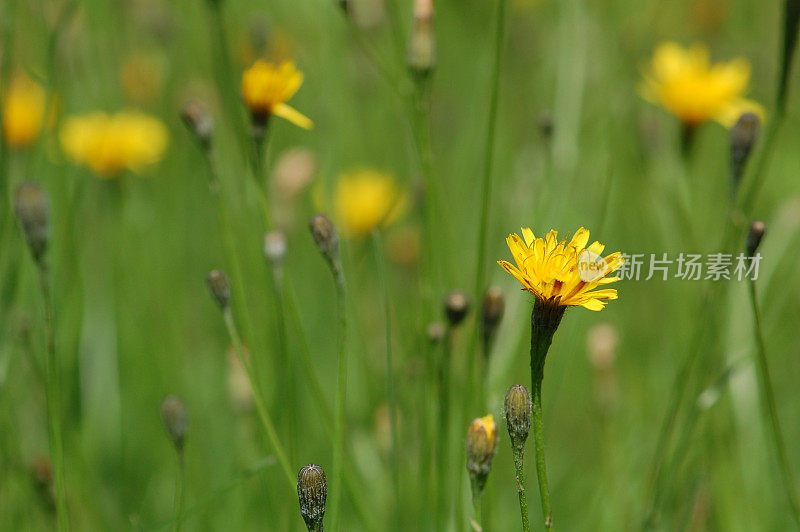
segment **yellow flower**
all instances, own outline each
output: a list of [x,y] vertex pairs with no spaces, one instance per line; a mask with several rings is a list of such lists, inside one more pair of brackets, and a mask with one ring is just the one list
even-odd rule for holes
[[342,175],[337,183],[334,200],[334,206],[337,218],[344,231],[351,236],[362,236],[382,224],[390,223],[398,218],[405,209],[407,202],[407,196],[399,190],[394,180],[388,175],[373,170],[363,169]]
[[299,89],[303,81],[303,74],[297,70],[293,62],[285,61],[278,66],[258,59],[252,67],[245,71],[242,78],[242,91],[244,99],[254,118],[264,121],[272,115],[279,116],[302,128],[309,129],[313,128],[313,122],[293,108],[286,104]]
[[496,426],[493,416],[490,414],[482,418],[477,418],[473,420],[469,427],[466,440],[467,462],[467,468],[470,475],[476,482],[478,491],[482,491],[484,485],[491,468],[491,463],[497,449],[497,435]]
[[168,144],[168,133],[166,127],[158,119],[133,111],[123,111],[113,115],[97,112],[69,118],[62,128],[60,136],[62,148],[69,157],[79,164],[85,165],[101,177],[111,178],[126,169],[135,171],[160,160]]
[[661,106],[681,119],[686,125],[694,126],[713,119],[730,128],[743,112],[753,112],[763,120],[765,111],[760,104],[744,98],[751,72],[749,63],[741,57],[727,62],[711,64],[709,50],[699,43],[686,50],[674,42],[667,42],[658,46],[654,53],[650,67],[640,88],[641,94],[645,100]]
[[28,146],[36,140],[42,128],[44,120],[46,103],[45,89],[25,75],[19,75],[12,80],[2,106],[2,116],[3,134],[8,145],[16,147]]
[[618,251],[603,258],[599,255],[605,250],[603,245],[596,241],[586,248],[590,232],[584,228],[579,229],[570,242],[557,240],[557,232],[552,230],[545,238],[536,238],[530,228],[522,228],[523,240],[516,234],[509,235],[507,242],[517,266],[512,265],[505,260],[497,263],[522,283],[524,289],[534,294],[541,302],[561,307],[572,306],[582,306],[590,310],[601,311],[606,305],[605,300],[617,299],[616,289],[595,289],[600,286],[618,281],[620,277],[607,277],[625,261]]

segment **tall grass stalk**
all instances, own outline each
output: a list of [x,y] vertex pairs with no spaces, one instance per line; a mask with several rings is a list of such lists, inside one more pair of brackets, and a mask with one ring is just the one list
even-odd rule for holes
[[341,502],[342,482],[344,466],[345,430],[345,421],[347,390],[347,357],[348,353],[347,346],[346,286],[345,279],[340,265],[333,269],[336,288],[337,306],[339,318],[339,350],[337,358],[337,373],[336,404],[334,429],[333,456],[333,464],[331,504],[331,529],[335,532],[340,529]]
[[437,530],[445,530],[448,519],[448,506],[447,502],[451,496],[450,486],[447,481],[449,477],[448,463],[449,440],[451,358],[452,354],[453,328],[448,324],[443,342],[443,346],[437,369],[437,382],[439,411],[437,427],[437,444],[436,451],[437,475]]
[[800,529],[800,506],[791,469],[775,400],[774,391],[768,361],[757,294],[756,281],[752,278],[749,283],[749,296],[753,314],[754,333],[757,346],[756,353],[756,364],[763,411],[769,422],[770,435],[775,448],[775,452],[779,463],[786,496],[797,528]]
[[251,365],[246,355],[229,306],[223,309],[223,318],[237,357],[246,371],[252,390],[254,403],[263,427],[277,457],[280,465],[292,491],[296,490],[296,477],[289,463],[287,456],[265,404]]
[[39,267],[39,272],[41,293],[44,306],[46,345],[46,386],[47,414],[56,506],[57,529],[62,532],[69,530],[69,520],[65,482],[65,473],[63,447],[61,387],[55,341],[55,326],[53,294],[50,285],[48,268],[42,263]]
[[176,476],[174,501],[175,509],[175,514],[174,531],[178,532],[182,529],[185,501],[185,477],[184,454],[182,448],[178,452],[178,468]]
[[528,509],[526,491],[526,484],[524,470],[523,450],[513,450],[513,459],[515,470],[518,495],[522,524],[522,532],[530,532],[529,516]]
[[397,517],[400,504],[400,476],[399,472],[397,410],[394,389],[394,372],[393,372],[391,300],[385,255],[380,228],[375,228],[372,232],[372,241],[379,281],[382,286],[385,309],[386,388],[387,402],[389,411],[390,439],[391,443],[390,450],[390,462],[393,488],[394,492],[394,521],[397,522]]

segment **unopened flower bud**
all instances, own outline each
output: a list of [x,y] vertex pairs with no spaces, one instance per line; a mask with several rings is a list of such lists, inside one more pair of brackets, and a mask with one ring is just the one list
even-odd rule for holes
[[412,32],[408,47],[407,58],[409,68],[413,74],[421,78],[428,76],[436,65],[436,40],[433,28],[433,0],[415,0],[413,13],[414,19]]
[[339,7],[345,15],[349,15],[351,7],[350,6],[350,1],[348,0],[336,0],[336,2]]
[[318,248],[322,254],[335,270],[339,267],[339,244],[337,232],[335,227],[329,218],[324,214],[317,214],[311,218],[309,224],[312,236]]
[[531,420],[532,402],[531,397],[527,389],[522,385],[514,385],[508,391],[505,398],[504,408],[508,431],[514,452],[522,452],[529,433]]
[[207,277],[207,282],[209,290],[212,295],[223,310],[228,308],[231,292],[229,280],[226,274],[220,270],[212,270]]
[[503,317],[505,308],[505,300],[503,292],[497,287],[491,287],[485,293],[481,309],[481,327],[483,336],[487,341],[492,338]]
[[187,430],[187,411],[182,401],[178,398],[174,396],[168,396],[163,401],[161,405],[161,417],[169,435],[178,452],[182,452]]
[[286,238],[283,232],[279,230],[274,230],[265,234],[264,241],[264,252],[266,257],[273,265],[281,264],[287,253],[287,245]]
[[554,132],[555,124],[553,117],[551,113],[547,111],[540,113],[538,120],[538,127],[541,134],[545,141],[549,141],[552,137]]
[[468,313],[471,305],[470,297],[462,291],[453,291],[445,298],[445,314],[451,326],[456,327],[464,320]]
[[467,467],[472,483],[473,489],[478,494],[482,492],[491,469],[491,463],[497,449],[497,432],[493,416],[490,414],[482,418],[477,418],[473,420],[468,430],[466,443]]
[[214,127],[213,119],[206,109],[198,101],[190,101],[181,109],[180,116],[187,128],[195,137],[200,143],[205,150],[210,146]]
[[766,225],[761,221],[752,221],[746,242],[746,250],[749,257],[754,257],[765,234],[766,230]]
[[323,531],[323,527],[322,523],[326,507],[327,487],[327,480],[324,471],[320,466],[314,464],[310,464],[303,467],[298,474],[297,489],[301,514],[305,522],[309,532]]
[[445,328],[443,324],[439,322],[434,322],[428,325],[427,334],[428,338],[432,343],[437,344],[443,340],[446,332]]
[[730,159],[731,185],[733,190],[735,191],[741,180],[748,159],[752,149],[758,137],[760,128],[760,122],[758,117],[753,113],[743,113],[730,131]]
[[34,260],[41,266],[43,262],[43,258],[47,248],[49,239],[49,203],[47,193],[37,182],[25,182],[18,186],[16,191],[15,206],[16,216],[22,228],[26,240]]

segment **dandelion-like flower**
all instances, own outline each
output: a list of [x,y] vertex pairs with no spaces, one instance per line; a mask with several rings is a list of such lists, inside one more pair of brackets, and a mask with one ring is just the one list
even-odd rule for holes
[[643,99],[660,106],[678,117],[688,126],[696,126],[710,120],[715,120],[730,128],[743,113],[751,112],[764,119],[764,108],[756,102],[744,98],[751,74],[750,66],[747,60],[740,57],[727,62],[711,63],[709,50],[703,44],[696,44],[687,49],[674,42],[666,42],[657,47],[640,89]]
[[46,94],[43,87],[25,75],[18,75],[10,82],[2,107],[2,120],[3,134],[7,145],[15,147],[23,147],[31,145],[38,137],[42,128],[45,116]]
[[407,204],[407,195],[401,191],[391,176],[374,170],[363,169],[343,174],[338,181],[335,192],[334,205],[337,218],[346,234],[350,236],[357,237],[367,234],[376,227],[393,222],[402,214]]
[[498,261],[499,265],[512,275],[545,306],[558,307],[581,306],[590,310],[598,311],[604,308],[607,300],[617,299],[617,290],[599,287],[618,281],[618,276],[607,276],[625,262],[620,251],[601,258],[604,246],[597,241],[587,247],[590,232],[581,226],[570,241],[557,239],[557,231],[551,230],[545,238],[536,238],[530,228],[521,229],[523,238],[516,234],[509,235],[507,242],[517,266],[505,261]]
[[498,436],[494,417],[490,414],[481,418],[474,418],[468,430],[466,442],[467,462],[467,467],[472,483],[473,494],[479,496],[482,492],[491,469],[492,460],[496,452]]
[[112,115],[96,112],[67,119],[59,135],[64,152],[75,162],[89,168],[100,177],[111,178],[116,176],[125,169],[136,171],[161,159],[168,143],[168,133],[164,124],[157,119],[135,111],[123,111]]
[[304,129],[310,129],[314,126],[311,120],[293,108],[286,104],[299,89],[303,82],[303,73],[297,70],[293,62],[287,61],[277,65],[261,60],[257,60],[252,67],[245,71],[242,78],[242,92],[246,103],[252,114],[254,121],[264,125],[271,115],[279,116]]

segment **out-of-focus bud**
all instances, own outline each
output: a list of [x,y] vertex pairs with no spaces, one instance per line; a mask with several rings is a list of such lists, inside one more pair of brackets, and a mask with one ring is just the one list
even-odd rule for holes
[[778,91],[777,103],[778,115],[784,111],[788,85],[788,80],[791,69],[792,61],[795,52],[800,24],[800,0],[785,0],[784,5],[784,32],[780,79]]
[[468,430],[466,443],[467,467],[472,483],[473,492],[478,495],[482,492],[491,469],[491,463],[497,449],[497,432],[493,416],[490,414],[482,418],[477,418],[473,420]]
[[169,435],[178,452],[182,452],[187,431],[187,412],[184,403],[178,398],[174,396],[168,396],[163,401],[161,405],[161,417]]
[[326,508],[327,488],[327,480],[324,471],[320,466],[314,464],[310,464],[303,467],[298,474],[297,489],[301,514],[305,522],[309,532],[322,532],[323,528],[323,520]]
[[442,323],[438,322],[433,322],[428,325],[427,332],[427,336],[431,343],[437,344],[443,340],[446,333],[445,327]]
[[339,244],[338,235],[335,227],[329,218],[324,214],[316,214],[310,220],[309,225],[313,239],[325,259],[329,262],[335,273],[339,270]]
[[315,153],[307,149],[298,147],[287,150],[280,155],[274,166],[273,174],[276,191],[286,198],[293,198],[310,184],[316,174],[318,165]]
[[538,128],[542,137],[546,141],[550,141],[553,136],[555,124],[552,114],[548,111],[543,111],[539,116],[537,122]]
[[765,234],[766,230],[766,224],[762,221],[752,221],[746,242],[746,250],[749,257],[754,257]]
[[342,11],[345,15],[349,15],[351,9],[349,0],[335,0],[337,4]]
[[731,186],[734,192],[737,190],[746,166],[747,161],[759,134],[760,126],[759,118],[753,113],[743,113],[730,131],[730,164]]
[[198,141],[203,149],[208,149],[211,144],[214,126],[213,119],[204,106],[196,101],[190,101],[182,107],[180,114],[181,118],[187,128],[194,136]]
[[587,338],[587,349],[589,360],[593,367],[598,371],[607,371],[613,368],[615,362],[618,343],[618,336],[617,329],[611,324],[605,323],[594,326],[589,332]]
[[17,187],[15,201],[15,208],[16,216],[23,230],[24,235],[34,260],[41,266],[43,265],[43,258],[49,242],[49,203],[47,193],[37,182],[25,182]]
[[436,66],[436,57],[437,53],[435,33],[433,29],[433,19],[434,13],[433,0],[415,0],[413,12],[413,27],[407,53],[408,66],[413,75],[421,79],[426,78]]
[[278,265],[282,263],[287,253],[287,243],[286,238],[283,232],[279,230],[274,230],[265,234],[264,241],[264,252],[267,259],[274,265]]
[[446,297],[444,306],[445,314],[451,326],[456,327],[463,322],[470,309],[471,303],[470,297],[462,291],[453,291]]
[[207,277],[207,283],[210,292],[220,306],[220,308],[224,310],[228,308],[231,292],[229,279],[225,273],[221,270],[212,270]]
[[514,385],[508,391],[505,398],[504,408],[508,431],[512,444],[513,452],[520,453],[523,451],[525,443],[529,434],[531,420],[532,404],[531,397],[527,389],[522,385]]
[[487,342],[491,340],[499,325],[504,314],[505,306],[505,300],[504,295],[501,289],[497,287],[490,287],[485,293],[481,309],[481,328],[484,338]]

